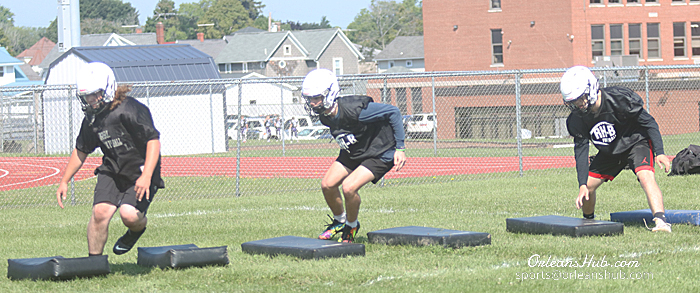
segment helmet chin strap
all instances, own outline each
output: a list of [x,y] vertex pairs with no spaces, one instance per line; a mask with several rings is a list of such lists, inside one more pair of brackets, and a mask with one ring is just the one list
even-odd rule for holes
[[337,107],[337,103],[333,103],[333,106],[326,112],[324,111],[323,115],[328,116],[330,116],[336,108]]

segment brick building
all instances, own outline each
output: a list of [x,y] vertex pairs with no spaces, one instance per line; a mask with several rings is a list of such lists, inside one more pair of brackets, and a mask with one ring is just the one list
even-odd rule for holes
[[551,2],[543,0],[521,1],[484,0],[476,1],[443,0],[426,0],[423,5],[426,71],[483,70],[498,70],[548,68],[564,68],[576,65],[594,66],[595,56],[634,55],[638,56],[639,65],[671,65],[700,63],[700,0],[575,0]]

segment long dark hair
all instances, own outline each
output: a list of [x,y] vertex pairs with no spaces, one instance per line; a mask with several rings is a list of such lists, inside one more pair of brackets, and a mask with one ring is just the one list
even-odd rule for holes
[[110,106],[110,110],[114,109],[126,98],[127,94],[127,93],[131,91],[132,87],[131,85],[124,84],[120,85],[119,85],[116,91],[115,96]]

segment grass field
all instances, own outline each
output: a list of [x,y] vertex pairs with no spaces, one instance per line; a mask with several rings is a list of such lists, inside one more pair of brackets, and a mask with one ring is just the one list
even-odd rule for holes
[[[149,229],[139,242],[138,246],[158,246],[193,243],[201,247],[228,245],[230,264],[224,267],[193,268],[177,270],[138,267],[136,249],[122,256],[111,254],[111,246],[125,230],[118,217],[112,221],[107,247],[112,273],[105,277],[56,282],[0,279],[0,292],[69,291],[169,292],[177,291],[233,292],[340,291],[381,292],[483,292],[506,291],[531,292],[575,291],[668,292],[696,292],[700,286],[699,227],[675,224],[673,234],[655,234],[638,225],[626,225],[623,236],[573,238],[561,236],[514,234],[506,231],[505,218],[544,215],[580,216],[573,203],[577,192],[573,170],[569,169],[555,173],[544,171],[536,176],[373,188],[361,191],[363,201],[360,214],[362,226],[358,241],[366,244],[366,256],[316,260],[303,260],[286,256],[271,257],[241,253],[241,244],[245,242],[287,235],[314,237],[320,232],[329,212],[319,191],[285,192],[256,196],[252,194],[237,198],[209,198],[155,201],[149,212]],[[53,206],[2,210],[0,253],[4,258],[29,258],[59,255],[66,257],[84,257],[87,253],[85,230],[90,211],[90,205],[76,205],[63,210]],[[388,246],[367,243],[366,232],[408,225],[423,226],[492,233],[492,245],[453,249],[437,247]],[[605,184],[599,191],[597,214],[600,219],[607,220],[610,212],[647,208],[646,200],[632,173],[626,170],[613,182]],[[656,175],[665,196],[666,209],[700,209],[697,199],[698,177],[668,177],[660,173]],[[608,267],[550,268],[531,267],[527,261],[536,254],[549,259],[583,261],[587,258],[605,259],[611,266],[621,261],[639,265],[635,267],[616,268]],[[0,262],[0,270],[7,272],[7,262]],[[191,189],[200,188],[201,182],[193,182]]]

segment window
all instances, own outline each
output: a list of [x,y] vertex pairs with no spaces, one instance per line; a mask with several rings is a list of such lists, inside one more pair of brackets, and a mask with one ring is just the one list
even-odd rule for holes
[[658,1],[656,0],[647,0],[644,2],[649,3],[655,3]]
[[672,0],[672,4],[681,3],[685,3],[685,0]]
[[623,55],[623,31],[622,24],[610,24],[610,41],[611,55]]
[[415,113],[422,113],[423,111],[423,106],[422,108],[423,103],[422,98],[422,88],[417,87],[419,88],[411,88],[411,96],[412,112]]
[[413,64],[412,60],[407,60],[405,64],[406,64],[406,67],[412,67],[413,65]]
[[492,64],[503,64],[503,49],[502,34],[502,30],[500,29],[493,29],[491,30],[492,42]]
[[333,58],[333,70],[336,75],[336,76],[343,75],[343,61],[342,57],[336,57],[338,58]]
[[627,4],[639,4],[640,0],[627,0]]
[[4,75],[4,67],[2,66],[0,66],[0,77],[3,77]]
[[604,25],[591,25],[591,30],[592,52],[592,57],[595,59],[596,56],[601,56],[605,55],[605,44]]
[[608,0],[608,4],[620,4],[621,2],[621,0]]
[[590,0],[590,4],[602,4],[602,0]]
[[284,48],[284,55],[291,55],[291,45],[285,45]]
[[395,65],[394,61],[389,61],[388,64],[388,68],[393,68]]
[[490,1],[491,3],[490,8],[492,9],[496,9],[500,10],[501,8],[501,1],[499,0],[492,0]]
[[685,22],[679,22],[677,23],[673,23],[673,33],[674,37],[673,41],[674,47],[674,57],[686,57],[686,50],[685,46],[686,42],[685,27]]
[[643,58],[642,53],[641,29],[641,24],[629,24],[628,27],[629,45],[628,43],[629,51],[629,55],[637,55],[641,59]]
[[700,22],[692,22],[691,25],[691,41],[692,55],[695,56],[700,56]]
[[219,66],[219,70],[220,72],[229,73],[232,71],[232,67],[230,66],[233,64],[227,63],[221,63],[223,64],[218,64]]
[[660,52],[659,25],[659,23],[647,23],[647,58],[661,58]]

